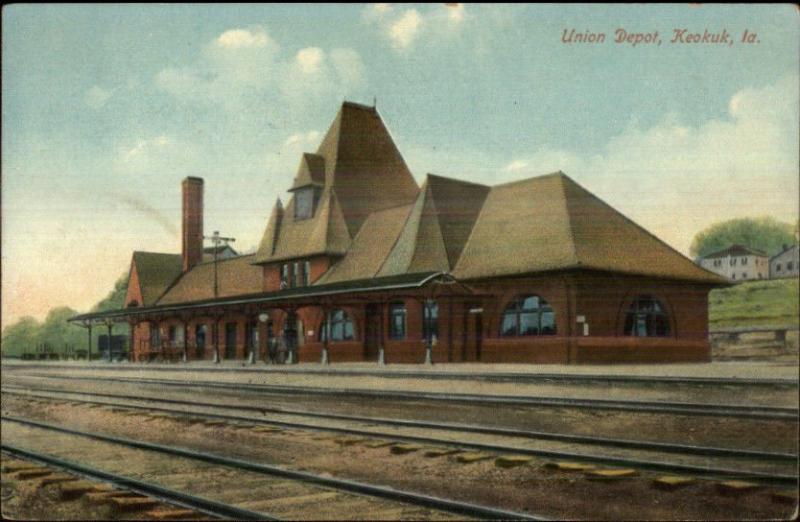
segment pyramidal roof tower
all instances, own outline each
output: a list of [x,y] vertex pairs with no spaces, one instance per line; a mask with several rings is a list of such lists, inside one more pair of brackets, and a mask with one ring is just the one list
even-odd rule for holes
[[420,190],[375,108],[348,102],[344,102],[315,154],[304,153],[290,192],[309,187],[319,191],[312,217],[295,218],[296,195],[292,196],[285,210],[277,208],[273,210],[255,258],[254,263],[265,263],[315,255],[343,255],[367,217],[374,212],[412,203]]
[[325,184],[333,188],[338,198],[349,233],[353,237],[369,214],[376,211],[410,203],[414,201],[419,189],[412,175],[386,127],[375,108],[345,101],[316,153],[325,159]]

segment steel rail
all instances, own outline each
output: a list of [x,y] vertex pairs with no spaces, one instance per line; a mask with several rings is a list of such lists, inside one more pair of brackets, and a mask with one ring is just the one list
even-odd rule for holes
[[215,373],[235,373],[319,375],[324,377],[357,376],[429,380],[447,380],[526,383],[553,382],[605,383],[646,385],[653,384],[684,384],[704,386],[722,385],[727,386],[749,386],[792,387],[797,388],[800,384],[799,380],[776,378],[763,378],[753,379],[734,377],[711,377],[597,374],[541,373],[507,372],[481,372],[439,371],[424,369],[418,371],[385,369],[381,370],[333,368],[327,369],[259,367],[211,367],[188,365],[182,366],[150,364],[146,366],[138,365],[81,365],[24,363],[7,365],[8,369],[38,369],[47,368],[77,370],[147,371],[185,371]]
[[29,374],[25,376],[50,379],[116,382],[190,388],[210,388],[254,392],[272,395],[296,395],[362,398],[409,401],[428,401],[488,405],[503,405],[537,407],[554,407],[584,409],[599,409],[631,412],[662,413],[740,418],[779,419],[796,421],[800,415],[800,411],[794,408],[753,405],[735,405],[655,401],[636,401],[505,395],[482,395],[459,393],[424,392],[297,386],[239,383],[224,383],[209,381],[184,381],[172,379],[133,378],[125,377],[71,376],[40,374]]
[[[800,457],[796,454],[753,450],[679,444],[651,441],[598,437],[487,426],[374,417],[312,412],[255,406],[223,404],[144,396],[133,397],[117,394],[66,390],[55,388],[30,388],[14,385],[4,385],[3,393],[10,395],[24,396],[130,408],[144,410],[153,410],[184,414],[195,413],[199,415],[204,413],[145,406],[141,406],[118,402],[114,403],[49,396],[36,392],[57,393],[103,398],[209,408],[214,408],[256,413],[306,417],[310,418],[384,425],[398,427],[464,432],[542,440],[616,447],[624,449],[634,449],[691,455],[745,458],[776,461],[797,462]],[[236,420],[250,419],[255,422],[274,425],[282,422],[265,419],[251,419],[247,417],[236,417]],[[372,434],[386,438],[390,438],[395,435],[369,431],[363,431],[358,434]],[[8,391],[8,387],[25,391]],[[296,423],[291,427],[299,427]]]
[[798,476],[735,469],[672,463],[638,459],[559,451],[515,447],[502,445],[449,440],[432,437],[383,433],[349,428],[330,427],[280,421],[273,421],[221,414],[188,412],[155,407],[150,408],[138,407],[125,406],[125,407],[183,415],[210,418],[235,422],[279,426],[284,428],[337,433],[347,435],[388,439],[405,442],[443,446],[469,451],[477,451],[530,456],[542,458],[561,459],[620,467],[632,467],[646,470],[675,473],[684,473],[701,477],[746,479],[769,484],[797,484]]
[[68,428],[51,424],[16,417],[0,416],[0,420],[82,437],[132,448],[141,449],[191,459],[271,476],[275,476],[373,497],[386,499],[471,517],[502,520],[546,520],[544,517],[442,498],[366,483],[317,475],[309,472],[292,470],[276,466],[246,461],[211,453],[202,452],[180,447],[169,446]]
[[202,497],[175,490],[144,481],[104,471],[93,467],[12,445],[3,442],[0,446],[3,452],[83,476],[88,478],[107,482],[127,490],[151,497],[169,504],[191,509],[218,518],[244,520],[269,520],[274,521],[280,519],[254,511],[244,509]]

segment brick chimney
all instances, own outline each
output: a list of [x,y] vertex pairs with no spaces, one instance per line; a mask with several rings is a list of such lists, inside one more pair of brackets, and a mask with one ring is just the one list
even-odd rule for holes
[[182,268],[184,273],[203,260],[203,178],[187,177],[182,181]]

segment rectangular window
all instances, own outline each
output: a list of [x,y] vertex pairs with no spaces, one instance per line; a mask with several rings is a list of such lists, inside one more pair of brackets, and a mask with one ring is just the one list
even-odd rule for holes
[[298,287],[302,286],[303,276],[302,278],[301,267],[302,266],[300,262],[295,262],[293,265],[294,279],[293,286]]
[[161,342],[160,329],[158,325],[151,325],[150,334],[150,350],[161,350]]
[[283,264],[281,270],[281,283],[280,281],[281,288],[287,288],[289,285],[290,276],[289,271],[289,264]]
[[306,261],[304,262],[303,279],[303,286],[308,286],[310,283],[310,277],[311,271],[310,266],[310,262]]
[[389,307],[389,320],[390,318],[389,338],[397,340],[406,338],[406,308],[404,303],[392,303]]
[[731,258],[730,263],[731,266],[736,266],[736,260],[735,258]]
[[423,303],[423,338],[433,340],[434,338],[438,338],[438,303],[434,300],[428,300]]
[[313,216],[314,191],[311,187],[295,191],[295,219],[299,220],[308,219]]
[[793,268],[793,262],[788,262],[787,265],[787,271],[791,271]]
[[782,264],[780,263],[778,263],[776,267],[776,271],[780,272],[782,269]]
[[168,330],[168,334],[169,342],[171,346],[176,346],[177,328],[175,325],[170,325]]
[[746,257],[743,257],[741,261],[742,266],[743,265],[747,265],[749,263],[747,263],[748,261]]
[[747,279],[747,274],[748,273],[744,272],[742,274],[742,279]]

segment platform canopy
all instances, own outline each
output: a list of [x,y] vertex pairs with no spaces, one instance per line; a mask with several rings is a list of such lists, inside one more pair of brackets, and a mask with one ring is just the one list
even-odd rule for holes
[[112,322],[126,322],[137,317],[144,317],[149,315],[176,314],[186,313],[193,315],[211,314],[220,310],[228,311],[238,308],[253,310],[275,308],[295,309],[310,306],[317,306],[334,301],[340,304],[350,304],[358,302],[373,301],[384,292],[390,292],[391,298],[406,297],[424,299],[443,297],[476,296],[476,292],[469,286],[459,282],[449,274],[441,272],[424,272],[426,273],[406,274],[284,289],[279,291],[164,305],[137,307],[130,307],[122,309],[82,314],[69,318],[69,322],[86,325],[94,323],[105,324]]

